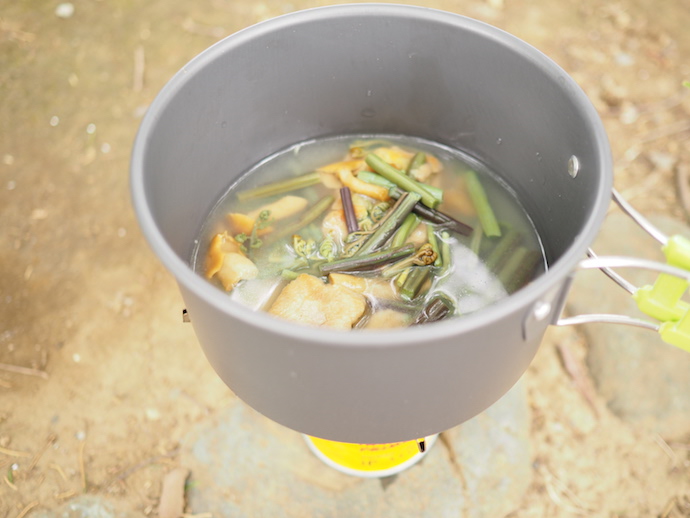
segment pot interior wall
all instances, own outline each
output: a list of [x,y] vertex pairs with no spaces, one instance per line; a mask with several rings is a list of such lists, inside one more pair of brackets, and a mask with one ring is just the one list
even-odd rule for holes
[[[224,40],[188,64],[162,93],[155,107],[153,130],[148,132],[144,159],[146,196],[161,233],[181,259],[188,260],[192,243],[207,212],[235,178],[258,161],[280,149],[305,139],[344,133],[397,133],[424,137],[466,151],[498,173],[516,193],[538,227],[550,262],[559,258],[588,223],[602,190],[602,170],[609,156],[605,135],[591,133],[593,111],[572,81],[538,52],[516,39],[487,26],[459,17],[437,16],[434,12],[419,9],[420,16],[410,16],[361,5],[357,11],[344,9],[337,15],[304,17],[292,22],[289,16],[263,24]],[[574,180],[567,172],[570,156],[577,156],[581,170]]]

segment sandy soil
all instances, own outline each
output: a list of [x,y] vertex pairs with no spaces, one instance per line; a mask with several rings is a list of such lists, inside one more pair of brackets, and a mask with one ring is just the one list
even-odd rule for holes
[[[74,15],[63,19],[54,14],[58,2],[4,2],[0,14],[0,363],[0,518],[56,507],[81,492],[114,495],[139,515],[155,514],[163,474],[175,464],[178,441],[194,423],[223,407],[234,397],[216,377],[202,354],[190,327],[179,324],[182,303],[175,284],[143,242],[128,200],[128,157],[140,118],[159,89],[185,62],[220,38],[254,22],[286,12],[330,2],[240,2],[229,0],[190,2],[76,1]],[[685,1],[622,0],[618,2],[522,0],[440,0],[417,3],[458,12],[500,26],[544,51],[568,71],[590,96],[607,126],[616,161],[616,185],[640,210],[687,218],[675,183],[687,173],[690,94],[680,83],[690,78],[690,5]],[[581,365],[588,346],[574,330],[552,330],[526,377],[534,415],[535,481],[515,516],[690,517],[690,448],[687,443],[671,444],[645,430],[633,429],[610,414],[597,396],[590,405],[564,369],[554,344],[565,343]],[[12,365],[30,370],[11,372]]]

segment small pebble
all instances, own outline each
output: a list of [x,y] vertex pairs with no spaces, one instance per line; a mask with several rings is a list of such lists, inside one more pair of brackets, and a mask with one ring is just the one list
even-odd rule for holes
[[65,19],[72,17],[75,11],[75,6],[71,3],[61,3],[56,7],[55,11],[55,15],[60,18]]
[[55,127],[59,125],[60,120],[58,116],[52,116],[49,122],[50,126]]
[[635,61],[634,57],[629,54],[625,53],[619,53],[615,55],[615,60],[619,65],[624,66],[629,66],[634,65]]
[[619,119],[623,124],[629,125],[634,123],[638,120],[639,116],[639,110],[631,103],[623,103]]
[[77,363],[79,363],[81,360],[80,354],[76,353],[72,356],[74,362]]
[[111,146],[108,142],[102,144],[100,149],[102,153],[106,154],[110,152],[111,150]]
[[161,414],[160,413],[157,409],[153,408],[147,408],[145,412],[146,418],[151,421],[156,421],[160,419],[161,418]]
[[30,218],[33,220],[42,220],[47,218],[47,211],[44,209],[34,209],[31,214]]

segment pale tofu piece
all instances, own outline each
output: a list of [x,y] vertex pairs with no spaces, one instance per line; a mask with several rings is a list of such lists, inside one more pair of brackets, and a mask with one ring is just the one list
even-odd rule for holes
[[420,182],[427,182],[432,174],[432,169],[430,164],[426,163],[411,171],[411,176],[416,180]]
[[356,324],[366,311],[367,303],[364,296],[343,286],[325,284],[319,278],[306,274],[302,274],[285,286],[268,312],[273,315],[290,321],[312,326],[329,328],[341,330],[349,330]]
[[364,327],[366,329],[389,329],[407,327],[410,321],[410,316],[404,313],[390,309],[385,309],[373,313]]
[[391,300],[399,298],[396,290],[390,281],[372,278],[368,278],[360,277],[355,275],[338,273],[331,273],[328,277],[330,283],[334,285],[339,285],[350,289],[356,292],[371,296],[377,298]]

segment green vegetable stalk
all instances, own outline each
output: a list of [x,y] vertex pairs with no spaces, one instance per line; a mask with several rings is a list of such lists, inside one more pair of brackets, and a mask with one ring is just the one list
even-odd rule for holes
[[466,183],[469,194],[474,204],[479,219],[486,236],[493,237],[501,237],[501,230],[496,218],[493,210],[489,203],[484,189],[477,177],[475,171],[469,171],[465,176]]
[[422,203],[428,207],[432,208],[436,208],[442,200],[437,199],[425,186],[417,182],[386,162],[375,154],[368,154],[364,160],[374,171],[406,191],[420,195]]
[[416,298],[420,293],[424,285],[431,275],[431,269],[427,266],[417,266],[412,268],[407,278],[400,289],[400,294],[403,299],[410,301]]
[[405,219],[402,225],[400,226],[395,234],[391,243],[391,247],[398,247],[403,245],[411,233],[417,226],[420,220],[415,214],[408,214]]
[[361,273],[371,273],[376,268],[412,255],[415,251],[412,243],[403,246],[354,257],[349,257],[332,261],[321,265],[320,270],[321,275],[326,275],[336,272]]
[[499,273],[498,277],[508,293],[512,293],[526,284],[532,279],[537,268],[541,260],[541,254],[537,251],[528,249],[524,247],[519,247],[509,258]]
[[300,189],[319,183],[321,180],[318,172],[314,172],[286,180],[276,182],[241,192],[237,194],[237,198],[240,202],[267,197]]
[[385,218],[381,220],[377,228],[359,248],[354,255],[363,255],[375,251],[385,244],[403,222],[414,206],[422,197],[416,193],[405,193],[396,203]]
[[485,264],[488,269],[495,272],[502,267],[521,240],[521,235],[513,229],[510,229],[499,241],[485,260]]
[[423,152],[417,152],[412,158],[409,163],[406,172],[407,176],[411,176],[414,171],[426,163],[426,154]]
[[449,233],[445,231],[441,233],[442,242],[441,240],[441,249],[440,254],[442,267],[444,272],[448,270],[452,263],[451,262],[452,259],[451,254],[450,237]]

